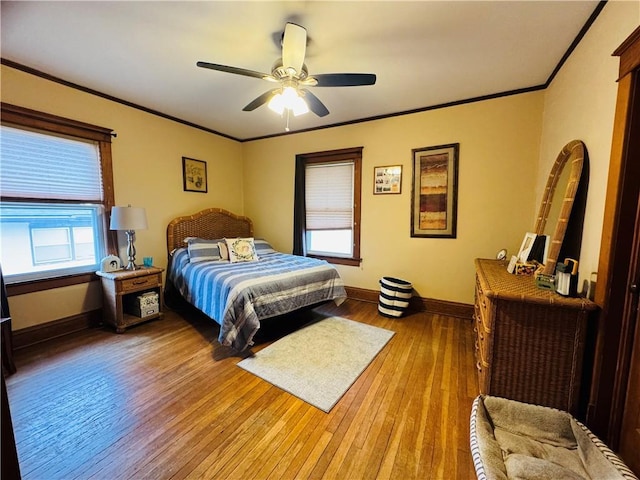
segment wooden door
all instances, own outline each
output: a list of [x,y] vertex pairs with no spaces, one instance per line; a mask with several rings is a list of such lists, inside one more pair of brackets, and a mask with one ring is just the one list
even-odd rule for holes
[[640,474],[639,448],[640,406],[640,383],[638,316],[638,284],[640,277],[639,243],[640,239],[640,161],[640,48],[640,27],[638,27],[613,54],[620,57],[620,72],[607,192],[595,301],[601,308],[590,402],[587,414],[587,425]]
[[639,195],[635,226],[635,235],[630,274],[629,296],[630,303],[626,313],[632,322],[635,318],[635,331],[629,371],[629,379],[624,411],[622,421],[620,444],[620,455],[634,472],[640,475],[640,310],[639,306],[640,286],[640,197]]

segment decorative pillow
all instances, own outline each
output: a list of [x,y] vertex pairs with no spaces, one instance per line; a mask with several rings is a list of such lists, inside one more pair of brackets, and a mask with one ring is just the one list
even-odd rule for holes
[[222,260],[229,260],[229,254],[226,242],[225,241],[221,241],[217,243],[220,251],[220,255]]
[[190,263],[196,263],[206,261],[216,261],[221,259],[220,251],[218,245],[218,240],[209,240],[198,238],[192,238],[188,240],[188,250]]
[[258,257],[256,252],[253,238],[233,238],[231,239],[225,239],[229,254],[230,263],[258,261]]

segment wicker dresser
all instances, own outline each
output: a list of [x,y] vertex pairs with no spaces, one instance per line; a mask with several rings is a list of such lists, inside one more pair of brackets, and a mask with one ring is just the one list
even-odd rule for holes
[[503,397],[524,402],[558,408],[574,414],[578,413],[582,362],[589,314],[598,307],[587,299],[565,298],[555,293],[537,289],[533,277],[513,275],[507,272],[507,263],[499,260],[476,259],[476,291],[474,321],[474,329],[476,336],[476,354],[480,393]]

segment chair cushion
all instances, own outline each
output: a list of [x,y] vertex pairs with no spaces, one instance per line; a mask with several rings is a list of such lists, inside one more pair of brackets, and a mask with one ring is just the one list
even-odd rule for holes
[[491,396],[479,396],[474,402],[471,420],[471,445],[478,478],[499,479],[533,479],[537,480],[554,479],[638,479],[625,464],[585,427],[568,413],[551,408],[528,404]]

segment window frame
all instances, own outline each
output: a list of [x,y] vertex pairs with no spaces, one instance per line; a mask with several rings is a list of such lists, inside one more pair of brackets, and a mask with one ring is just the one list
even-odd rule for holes
[[[106,247],[106,254],[117,252],[117,239],[115,234],[108,229],[107,223],[111,210],[115,203],[114,194],[111,142],[114,130],[74,120],[6,103],[1,101],[0,105],[1,119],[3,125],[19,128],[33,129],[54,134],[63,134],[83,140],[95,141],[98,145],[100,160],[101,174],[103,186],[104,230],[107,234]],[[5,284],[9,296],[39,291],[71,285],[86,283],[97,279],[95,273],[81,273],[58,276],[43,279],[14,282]],[[0,197],[1,201],[47,203],[41,199],[6,197]],[[57,204],[65,201],[56,201]]]
[[[361,249],[361,237],[360,233],[361,213],[362,156],[363,147],[349,148],[329,151],[300,154],[296,155],[296,179],[294,217],[294,254],[302,255],[325,260],[330,263],[353,266],[359,266],[362,260],[360,255]],[[307,164],[331,164],[348,161],[354,163],[353,195],[353,251],[350,257],[311,254],[307,253],[305,245],[306,227],[305,221],[306,209],[304,203],[305,188],[303,179]]]

